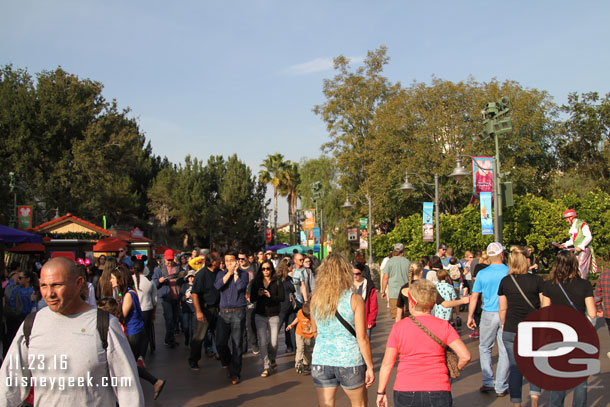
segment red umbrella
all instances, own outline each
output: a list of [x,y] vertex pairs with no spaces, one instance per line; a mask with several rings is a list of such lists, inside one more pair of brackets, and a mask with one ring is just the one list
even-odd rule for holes
[[43,244],[39,243],[23,243],[21,244],[16,246],[8,250],[9,252],[16,253],[32,253],[45,252],[45,247]]
[[127,245],[125,241],[112,237],[108,237],[98,241],[93,247],[93,252],[118,252],[120,248],[126,249]]

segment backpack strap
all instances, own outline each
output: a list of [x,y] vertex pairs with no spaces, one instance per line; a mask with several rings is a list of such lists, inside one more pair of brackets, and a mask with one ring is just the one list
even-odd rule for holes
[[37,313],[35,312],[27,315],[24,321],[23,331],[26,347],[30,348],[29,347],[30,338],[35,318]]
[[102,344],[104,350],[106,351],[108,344],[109,319],[109,314],[107,311],[97,308],[97,328]]

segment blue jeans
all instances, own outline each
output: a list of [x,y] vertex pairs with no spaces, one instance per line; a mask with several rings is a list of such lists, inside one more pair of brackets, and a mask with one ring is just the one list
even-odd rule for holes
[[398,391],[393,391],[394,407],[452,407],[452,397],[450,391],[416,391],[412,392]]
[[[502,329],[498,311],[494,312],[482,311],[479,333],[480,334],[479,341],[480,363],[483,379],[482,377],[483,385],[495,387],[496,393],[502,393],[508,389],[509,365],[508,356],[502,338]],[[498,362],[496,370],[496,379],[494,384],[494,378],[492,366],[492,351],[495,341],[498,345]]]
[[163,299],[162,301],[163,313],[165,324],[166,331],[165,336],[165,343],[170,344],[175,343],[175,327],[176,327],[179,315],[178,310],[178,301],[170,299]]
[[276,359],[278,344],[278,336],[280,323],[279,316],[266,317],[255,313],[255,321],[257,330],[258,344],[260,355],[264,365],[264,369],[272,369],[272,363],[275,363]]
[[[580,384],[574,388],[573,400],[572,407],[585,407],[587,404],[587,379]],[[551,407],[563,407],[565,398],[567,391],[551,391]]]
[[[509,383],[510,401],[514,403],[521,403],[522,399],[522,394],[523,376],[516,363],[514,352],[514,340],[517,333],[509,332],[503,332],[502,338],[509,360]],[[530,395],[535,395],[540,396],[541,392],[541,388],[530,382]]]
[[[230,366],[230,376],[233,378],[240,378],[241,373],[242,357],[243,336],[245,328],[246,318],[246,311],[245,308],[237,311],[229,312],[221,310],[218,317],[217,324],[217,347],[221,360],[222,366]],[[231,347],[229,347],[229,341],[231,341]]]

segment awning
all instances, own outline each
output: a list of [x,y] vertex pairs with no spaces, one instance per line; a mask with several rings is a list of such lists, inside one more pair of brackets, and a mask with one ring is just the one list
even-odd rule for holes
[[19,245],[12,248],[8,250],[8,252],[17,253],[38,253],[45,252],[45,247],[43,244],[39,243],[23,243]]
[[110,237],[99,240],[93,247],[93,252],[118,252],[120,248],[127,249],[127,244],[122,240],[113,237]]
[[17,229],[2,225],[0,225],[0,243],[22,243],[26,242],[33,243],[38,243],[42,242],[42,237],[39,235],[30,233]]

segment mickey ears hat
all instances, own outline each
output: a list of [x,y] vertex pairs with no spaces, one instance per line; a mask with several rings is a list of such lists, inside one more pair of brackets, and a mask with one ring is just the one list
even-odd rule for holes
[[573,209],[569,209],[565,211],[564,211],[561,217],[565,219],[571,217],[575,217],[577,216],[577,212]]

